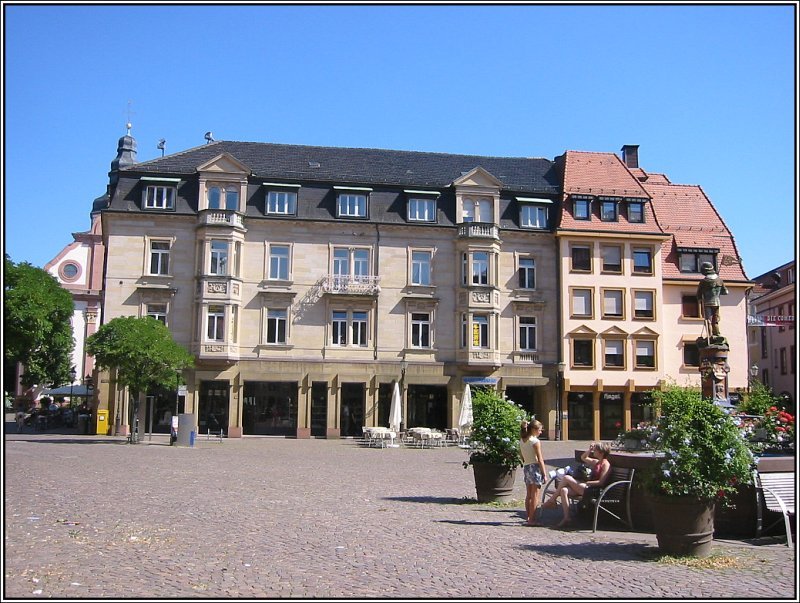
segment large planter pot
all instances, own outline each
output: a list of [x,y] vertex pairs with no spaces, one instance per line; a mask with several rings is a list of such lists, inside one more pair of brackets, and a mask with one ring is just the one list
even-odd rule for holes
[[476,489],[477,498],[478,502],[501,502],[510,500],[512,496],[515,479],[515,469],[509,470],[501,465],[489,463],[472,463]]
[[659,548],[663,553],[675,556],[685,556],[704,557],[710,554],[713,540],[715,503],[711,501],[703,501],[690,497],[649,496],[649,500],[653,516],[653,520]]

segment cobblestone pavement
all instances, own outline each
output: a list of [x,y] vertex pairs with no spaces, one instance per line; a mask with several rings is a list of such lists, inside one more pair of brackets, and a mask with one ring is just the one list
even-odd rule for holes
[[[256,437],[218,442],[201,437],[193,448],[169,447],[165,435],[132,447],[121,438],[45,433],[14,433],[13,427],[5,434],[4,599],[169,597],[428,598],[796,598],[795,553],[775,538],[757,542],[715,541],[713,554],[729,557],[726,568],[700,569],[658,561],[654,535],[616,531],[563,531],[523,526],[522,503],[510,506],[477,504],[471,471],[461,468],[467,453],[461,449],[364,449],[351,440],[302,440]],[[565,465],[581,442],[543,442],[544,454],[552,466]],[[515,499],[525,498],[521,472],[517,472]]]

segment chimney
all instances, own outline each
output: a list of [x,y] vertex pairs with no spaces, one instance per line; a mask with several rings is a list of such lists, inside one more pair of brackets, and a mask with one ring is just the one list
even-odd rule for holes
[[639,145],[623,145],[621,149],[622,153],[622,160],[628,168],[639,168],[638,157],[638,149]]

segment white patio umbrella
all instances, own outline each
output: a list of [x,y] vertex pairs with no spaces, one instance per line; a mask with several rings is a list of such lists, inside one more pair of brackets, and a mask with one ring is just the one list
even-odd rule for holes
[[400,393],[399,384],[395,381],[391,402],[389,416],[389,429],[398,432],[402,421],[402,401]]
[[462,432],[470,429],[473,422],[472,403],[472,398],[469,384],[466,384],[464,390],[461,403],[461,408],[458,423],[459,428]]

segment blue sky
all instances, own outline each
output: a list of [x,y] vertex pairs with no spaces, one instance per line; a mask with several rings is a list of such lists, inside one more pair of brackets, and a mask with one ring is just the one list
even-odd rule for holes
[[755,277],[795,257],[796,174],[795,7],[791,5],[493,6],[124,6],[20,5],[4,4],[4,216],[5,250],[13,260],[43,266],[72,240],[71,233],[88,230],[92,200],[104,193],[117,141],[125,132],[129,103],[140,162],[160,156],[156,143],[164,137],[168,154],[203,144],[203,133],[213,131],[215,139],[552,158],[568,150],[618,152],[623,144],[638,144],[641,168],[667,174],[674,183],[701,184],[733,232],[748,275]]

